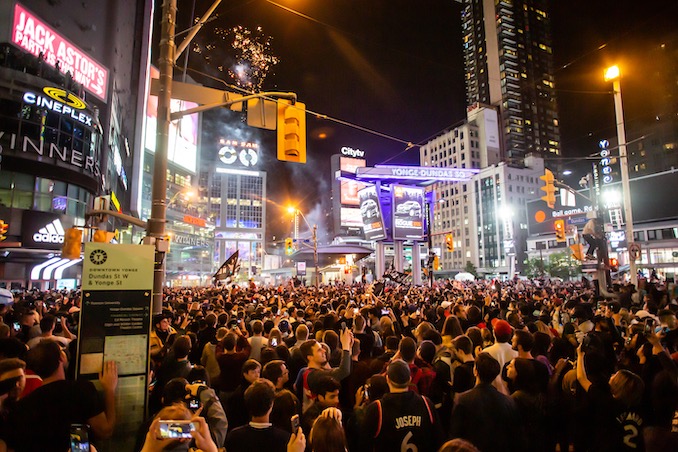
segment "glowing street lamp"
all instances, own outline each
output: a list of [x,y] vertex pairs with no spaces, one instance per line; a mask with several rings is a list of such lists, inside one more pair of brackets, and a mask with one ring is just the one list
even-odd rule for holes
[[[620,80],[621,74],[619,67],[615,65],[607,68],[604,73],[604,80],[613,82],[613,89],[619,151],[622,186],[624,207],[624,212],[626,223],[626,228],[625,232],[627,244],[627,250],[630,249],[634,239],[633,232],[633,223],[630,186],[628,165],[629,165],[627,154],[623,109]],[[637,287],[637,270],[635,261],[629,252],[628,254],[629,270],[631,283]]]

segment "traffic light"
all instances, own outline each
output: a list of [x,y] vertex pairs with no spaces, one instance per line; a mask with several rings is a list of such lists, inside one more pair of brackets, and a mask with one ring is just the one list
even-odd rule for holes
[[113,238],[115,234],[115,233],[99,229],[95,231],[92,238],[93,242],[105,243],[109,243]]
[[545,185],[543,187],[539,188],[546,193],[541,199],[546,202],[549,208],[553,209],[555,205],[555,190],[554,182],[555,180],[553,174],[550,170],[546,169],[544,171],[544,175],[539,178],[544,181]]
[[293,239],[291,238],[286,238],[285,241],[285,254],[289,255],[293,254],[294,250],[293,245]]
[[293,106],[289,101],[282,99],[278,99],[277,122],[277,152],[278,160],[306,164],[306,115],[305,104],[297,101]]
[[446,234],[446,238],[445,238],[447,250],[450,252],[452,252],[454,251],[454,247],[453,236],[450,232],[449,234]]
[[616,272],[619,270],[619,266],[618,259],[616,258],[609,258],[609,270],[612,272]]
[[433,269],[434,271],[438,271],[440,268],[440,263],[439,258],[436,254],[434,257],[433,264]]
[[2,241],[6,240],[9,224],[6,223],[2,220],[0,220],[0,241]]
[[79,259],[81,254],[82,244],[82,230],[77,228],[70,228],[65,231],[64,236],[64,241],[63,243],[61,257],[65,259]]
[[574,244],[569,246],[572,251],[572,257],[576,260],[583,261],[584,259],[584,246],[581,244]]
[[566,237],[564,220],[555,220],[554,223],[555,232],[556,236],[556,241],[559,242],[565,242],[567,241]]

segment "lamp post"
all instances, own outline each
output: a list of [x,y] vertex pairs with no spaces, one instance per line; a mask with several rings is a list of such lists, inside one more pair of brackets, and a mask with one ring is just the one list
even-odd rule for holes
[[316,288],[319,287],[319,276],[317,242],[317,225],[311,226],[306,218],[302,212],[298,209],[294,207],[289,207],[287,212],[294,213],[295,217],[295,239],[298,232],[298,215],[303,219],[307,226],[312,232],[313,248],[314,255],[315,277],[315,284]]
[[630,278],[632,284],[637,287],[637,272],[636,263],[629,250],[633,242],[633,222],[630,185],[624,121],[622,100],[620,80],[621,76],[620,71],[618,66],[611,66],[605,70],[604,77],[606,81],[613,81],[613,89],[618,142],[622,185],[624,206],[624,212],[626,223],[626,228],[625,232],[627,244]]

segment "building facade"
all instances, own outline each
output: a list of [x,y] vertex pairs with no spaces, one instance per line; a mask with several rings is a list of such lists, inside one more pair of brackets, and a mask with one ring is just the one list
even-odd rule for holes
[[257,142],[222,137],[215,141],[205,142],[203,148],[199,184],[201,202],[206,206],[210,220],[214,223],[214,249],[212,254],[215,270],[233,254],[237,251],[241,263],[240,274],[244,277],[251,277],[260,274],[264,267],[266,222],[267,172],[257,170],[260,150]]
[[531,152],[546,155],[560,153],[559,129],[554,82],[550,19],[547,0],[458,0],[462,5],[462,28],[467,106],[479,103],[498,107],[503,146],[504,157],[520,159]]
[[[92,208],[95,196],[106,195],[119,204],[130,205],[132,163],[139,147],[136,135],[137,108],[144,85],[153,2],[142,0],[133,2],[113,0],[98,3],[67,0],[56,2],[23,0],[19,2],[4,1],[0,6],[0,147],[0,219],[5,230],[0,239],[0,287],[74,287],[79,283],[81,265],[79,261],[62,260],[59,256],[66,228],[85,225],[85,213]],[[101,9],[105,14],[91,14],[94,7]],[[109,230],[119,225],[110,220]]]

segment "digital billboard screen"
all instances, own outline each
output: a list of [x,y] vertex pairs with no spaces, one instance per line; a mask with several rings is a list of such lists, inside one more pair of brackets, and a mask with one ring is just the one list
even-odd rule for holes
[[[340,184],[341,182],[340,195],[340,203],[344,206],[360,206],[360,201],[358,195],[358,191],[365,187],[365,184],[352,180],[341,179]],[[355,174],[357,168],[366,166],[366,160],[357,158],[344,157],[340,157],[340,170],[343,171]]]
[[362,218],[362,222],[366,240],[376,240],[385,239],[386,237],[382,213],[376,186],[367,186],[358,192],[360,203],[360,211]]
[[[180,120],[170,122],[168,150],[168,161],[180,166],[195,174],[197,166],[197,146],[199,113],[185,115]],[[156,145],[157,131],[157,112],[158,100],[157,96],[149,95],[147,102],[145,132],[145,148],[154,153]],[[195,103],[173,99],[169,107],[172,112],[185,110],[197,107]],[[150,73],[151,78],[159,78],[159,70],[151,66]]]
[[424,223],[423,219],[424,209],[424,189],[422,188],[397,185],[392,185],[393,207],[393,238],[396,240],[421,240],[424,235]]

